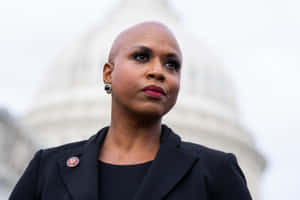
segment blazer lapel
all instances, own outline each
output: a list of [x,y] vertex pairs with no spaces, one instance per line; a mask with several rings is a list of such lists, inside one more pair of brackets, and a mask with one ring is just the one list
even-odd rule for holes
[[194,164],[197,160],[196,156],[184,153],[180,148],[181,141],[179,136],[174,134],[169,128],[164,125],[162,127],[161,145],[155,159],[152,164],[147,174],[134,199],[137,200],[144,200],[149,199],[156,200],[161,199],[178,183]]
[[[108,129],[108,127],[106,127],[102,129],[97,134],[89,139],[83,148],[76,151],[75,152],[73,148],[71,152],[64,153],[58,160],[58,164],[60,169],[60,173],[67,188],[71,195],[74,200],[98,200],[98,169],[97,165],[98,155],[99,149],[101,144],[104,139]],[[80,161],[79,165],[73,168],[66,165],[66,161],[73,156],[79,157]]]

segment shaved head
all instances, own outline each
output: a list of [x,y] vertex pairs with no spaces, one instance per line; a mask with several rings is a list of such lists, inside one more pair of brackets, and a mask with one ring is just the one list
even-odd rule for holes
[[181,52],[178,44],[176,39],[168,27],[161,23],[157,22],[143,22],[128,28],[120,33],[116,38],[113,43],[109,53],[108,62],[110,63],[114,63],[115,58],[118,54],[119,50],[123,48],[127,45],[127,42],[141,36],[145,35],[145,33],[150,34],[148,33],[153,33],[158,32],[163,33],[170,39],[174,41],[175,46],[178,50],[180,52],[180,56],[181,56]]

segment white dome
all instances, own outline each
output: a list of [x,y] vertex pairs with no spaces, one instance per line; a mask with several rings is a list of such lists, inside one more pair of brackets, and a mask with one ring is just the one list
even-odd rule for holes
[[247,175],[250,189],[254,196],[258,196],[257,188],[264,165],[264,161],[261,155],[256,151],[253,139],[240,125],[234,90],[231,80],[222,65],[203,43],[199,42],[196,38],[184,32],[184,28],[180,23],[177,16],[170,9],[166,0],[128,0],[122,2],[120,6],[112,12],[104,22],[87,33],[78,41],[64,51],[49,68],[41,88],[35,100],[34,106],[24,119],[31,129],[33,135],[40,138],[44,146],[58,144],[88,137],[104,125],[108,125],[110,108],[109,98],[103,89],[102,78],[102,67],[107,58],[109,49],[114,38],[121,31],[130,26],[143,21],[159,21],[169,26],[176,36],[182,49],[183,57],[182,78],[180,95],[176,106],[164,119],[171,127],[180,133],[184,139],[214,147],[226,151],[234,152],[238,157],[242,167]]

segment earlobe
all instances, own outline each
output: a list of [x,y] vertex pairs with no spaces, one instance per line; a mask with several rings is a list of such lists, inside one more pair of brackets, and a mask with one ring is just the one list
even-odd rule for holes
[[105,84],[108,83],[112,84],[111,83],[111,78],[112,80],[111,76],[113,71],[114,65],[112,63],[106,62],[103,67],[103,80]]

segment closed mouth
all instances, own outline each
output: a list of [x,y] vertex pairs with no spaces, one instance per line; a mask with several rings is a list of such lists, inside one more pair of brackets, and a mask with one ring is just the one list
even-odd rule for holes
[[146,87],[142,90],[145,92],[149,91],[147,92],[153,92],[155,94],[156,93],[164,95],[166,95],[165,91],[160,87],[153,85],[151,85]]

